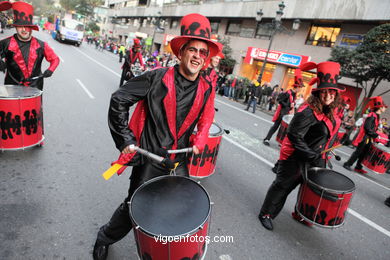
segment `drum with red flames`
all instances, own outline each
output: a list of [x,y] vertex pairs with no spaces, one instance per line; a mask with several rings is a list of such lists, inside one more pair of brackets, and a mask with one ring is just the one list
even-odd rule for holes
[[347,210],[355,188],[355,185],[353,181],[347,177],[337,172],[323,168],[312,168],[308,170],[306,179],[300,187],[296,206],[296,210],[302,218],[309,222],[322,227],[333,228],[339,227],[344,223]]
[[42,99],[42,91],[35,88],[13,85],[4,85],[0,87],[0,132],[1,136],[0,141],[0,150],[17,150],[41,144],[44,138],[43,135]]
[[187,177],[177,176],[161,176],[153,179],[145,183],[137,189],[131,199],[129,208],[138,252],[140,259],[167,260],[198,259],[203,259],[207,251],[208,235],[208,230],[211,208],[209,197],[206,191],[201,185]]
[[363,165],[374,172],[378,174],[383,174],[389,169],[390,165],[390,149],[382,144],[378,143],[372,143],[369,148],[362,162]]
[[[222,140],[223,130],[219,125],[213,123],[209,131],[209,135],[205,146],[201,153],[197,155],[193,154],[189,157],[188,165],[189,173],[190,177],[203,178],[212,175],[215,171],[216,162],[221,141]],[[193,134],[193,138],[196,134],[196,130]]]

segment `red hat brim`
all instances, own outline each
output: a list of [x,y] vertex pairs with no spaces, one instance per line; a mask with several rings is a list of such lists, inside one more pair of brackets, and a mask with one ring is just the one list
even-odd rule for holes
[[202,37],[192,36],[177,36],[170,41],[171,48],[176,57],[179,57],[179,53],[182,46],[191,40],[198,40],[205,41],[207,44],[209,48],[210,53],[207,60],[208,60],[212,57],[217,56],[219,49],[218,45],[214,42],[210,40],[206,39]]
[[29,27],[33,30],[39,31],[39,27],[36,25],[23,25],[13,24],[10,26],[17,27]]
[[12,8],[12,4],[8,1],[4,1],[0,2],[0,11],[4,11],[9,9]]

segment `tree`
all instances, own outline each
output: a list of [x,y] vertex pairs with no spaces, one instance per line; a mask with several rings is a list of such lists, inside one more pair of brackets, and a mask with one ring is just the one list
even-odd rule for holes
[[229,74],[232,72],[234,67],[236,63],[236,61],[231,57],[232,49],[229,44],[230,42],[230,38],[226,37],[228,38],[219,39],[219,42],[224,46],[222,51],[225,57],[225,58],[221,60],[220,65],[221,69]]
[[[334,47],[331,52],[331,58],[328,60],[339,62],[341,66],[341,76],[345,76],[354,79],[357,85],[357,87],[363,89],[364,100],[356,107],[357,115],[361,114],[363,109],[365,108],[369,98],[373,96],[373,94],[378,86],[383,80],[390,81],[390,24],[383,24],[372,29],[366,34],[362,43],[362,44],[354,49],[350,49],[343,47]],[[380,96],[390,91],[390,88],[378,95]]]

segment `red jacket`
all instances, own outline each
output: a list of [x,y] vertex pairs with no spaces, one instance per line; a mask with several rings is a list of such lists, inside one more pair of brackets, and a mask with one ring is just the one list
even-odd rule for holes
[[[215,89],[200,75],[198,79],[198,85],[196,91],[195,98],[187,115],[179,129],[177,129],[176,119],[177,115],[175,77],[175,67],[169,67],[150,71],[136,78],[131,80],[115,92],[112,96],[109,114],[109,124],[111,132],[117,147],[120,151],[130,144],[136,144],[145,149],[153,153],[157,153],[157,148],[172,149],[179,149],[188,147],[190,144],[190,138],[195,127],[198,129],[194,138],[192,138],[192,144],[197,146],[202,151],[207,141],[209,130],[214,118],[214,107]],[[113,163],[126,164],[137,163],[131,159],[138,153],[131,154],[121,154],[118,160]],[[128,127],[126,127],[129,107],[138,102],[130,121]],[[171,154],[171,159],[175,159],[175,154]]]
[[376,132],[378,128],[379,124],[379,115],[373,112],[370,112],[364,122],[362,126],[361,126],[358,134],[354,141],[351,143],[355,146],[356,146],[361,142],[364,140],[367,140],[367,138],[375,138],[379,135]]

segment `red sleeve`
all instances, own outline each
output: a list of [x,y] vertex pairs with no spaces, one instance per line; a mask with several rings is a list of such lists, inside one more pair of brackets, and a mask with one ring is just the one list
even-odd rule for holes
[[141,53],[139,52],[137,52],[137,57],[142,67],[143,66],[144,66],[143,58]]
[[52,48],[45,42],[44,45],[44,54],[45,58],[50,64],[49,68],[47,69],[49,70],[53,72],[54,72],[57,67],[58,66],[60,61],[59,57],[55,54]]
[[193,141],[194,145],[196,145],[199,150],[202,150],[204,147],[206,145],[209,133],[209,130],[213,122],[214,118],[215,111],[214,106],[215,92],[215,88],[212,87],[212,91],[208,100],[205,106],[205,108],[197,124],[198,131]]

